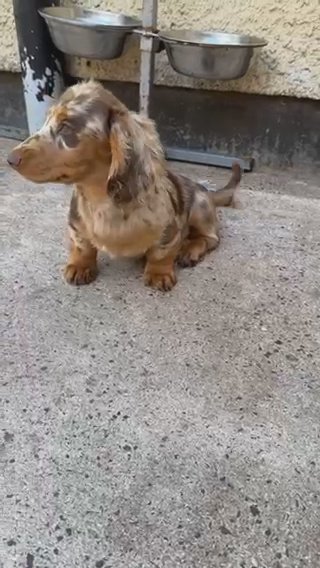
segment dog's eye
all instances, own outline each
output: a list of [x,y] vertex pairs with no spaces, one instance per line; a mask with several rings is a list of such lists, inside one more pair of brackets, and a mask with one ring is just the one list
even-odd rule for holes
[[64,144],[70,148],[72,148],[76,147],[79,141],[78,138],[77,133],[76,133],[71,125],[67,123],[64,123],[59,126],[57,133],[61,138],[62,139]]

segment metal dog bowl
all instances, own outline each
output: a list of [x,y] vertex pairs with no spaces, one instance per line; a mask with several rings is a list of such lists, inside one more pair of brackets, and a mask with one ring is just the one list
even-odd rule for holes
[[137,19],[120,13],[116,13],[83,9],[79,7],[68,8],[60,7],[50,7],[39,10],[40,15],[44,18],[48,26],[52,40],[56,47],[64,53],[90,59],[114,59],[120,57],[123,52],[127,38],[135,29],[141,27],[141,22]]
[[207,79],[224,80],[235,79],[243,76],[247,72],[254,48],[258,48],[268,44],[265,40],[246,35],[238,34],[232,34],[220,32],[203,32],[188,30],[169,30],[159,32],[159,37],[163,42],[165,46],[169,61],[174,70],[180,73],[194,78]]

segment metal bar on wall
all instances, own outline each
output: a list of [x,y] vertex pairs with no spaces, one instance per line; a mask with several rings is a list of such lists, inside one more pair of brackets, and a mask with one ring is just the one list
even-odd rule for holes
[[[151,91],[154,78],[154,63],[155,55],[153,45],[154,47],[154,39],[151,35],[149,36],[141,34],[140,43],[140,74],[139,97],[139,109],[142,114],[149,117]],[[157,27],[158,0],[143,0],[142,18],[143,28],[144,32],[155,32]]]
[[57,6],[61,3],[57,0],[13,0],[14,15],[18,41],[23,87],[29,133],[31,134],[38,130],[44,123],[48,109],[55,99],[59,97],[63,89],[63,57],[53,45],[46,25],[38,13],[39,8],[51,6]]
[[233,163],[237,162],[244,171],[251,172],[254,165],[254,158],[240,158],[207,152],[195,151],[188,149],[170,147],[166,147],[165,151],[167,160],[171,160],[194,163],[194,164],[214,166],[227,168],[231,168]]

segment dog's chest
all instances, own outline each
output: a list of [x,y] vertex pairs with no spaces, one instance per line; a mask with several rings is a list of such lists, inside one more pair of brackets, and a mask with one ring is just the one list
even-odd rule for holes
[[130,257],[142,255],[161,237],[161,228],[157,222],[156,217],[153,212],[146,207],[141,207],[134,209],[116,206],[111,200],[92,209],[85,216],[85,220],[92,242],[98,249],[106,251],[112,257]]

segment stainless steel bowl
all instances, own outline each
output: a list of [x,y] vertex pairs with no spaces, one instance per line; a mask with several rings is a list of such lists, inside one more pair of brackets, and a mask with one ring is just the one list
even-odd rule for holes
[[174,70],[180,73],[191,77],[203,79],[226,80],[235,79],[243,76],[247,71],[255,48],[263,47],[268,43],[264,40],[251,36],[239,34],[232,34],[220,32],[203,32],[188,30],[169,30],[159,32],[159,37],[163,42],[165,46],[169,61]]
[[114,59],[120,57],[124,50],[126,42],[132,31],[140,27],[141,23],[138,19],[119,13],[108,12],[83,9],[79,7],[68,8],[60,7],[50,7],[39,10],[40,15],[44,18],[48,26],[52,40],[56,47],[64,53],[90,59]]

